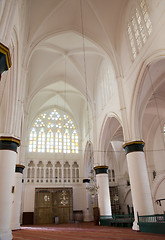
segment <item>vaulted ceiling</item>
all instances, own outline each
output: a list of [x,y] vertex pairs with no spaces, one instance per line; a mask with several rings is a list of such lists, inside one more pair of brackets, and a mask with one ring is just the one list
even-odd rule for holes
[[26,57],[28,69],[27,82],[27,107],[31,121],[37,111],[38,112],[50,106],[58,106],[67,110],[76,118],[75,120],[80,121],[82,117],[82,109],[86,104],[86,97],[90,105],[92,111],[93,111],[96,95],[95,96],[98,72],[103,60],[114,67],[117,56],[117,40],[120,34],[121,23],[123,10],[127,4],[127,0],[62,0],[27,0],[28,11],[27,26],[27,46]]

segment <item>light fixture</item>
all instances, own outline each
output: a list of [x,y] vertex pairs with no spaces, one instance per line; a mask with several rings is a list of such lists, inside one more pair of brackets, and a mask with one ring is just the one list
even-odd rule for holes
[[93,198],[97,196],[99,187],[96,185],[96,181],[95,174],[93,169],[91,169],[89,178],[90,182],[89,181],[89,186],[85,188],[89,191],[89,192],[91,196],[92,198],[93,196]]
[[94,165],[94,160],[91,147],[90,134],[90,125],[89,112],[89,108],[88,103],[89,105],[88,87],[87,77],[86,64],[86,58],[85,47],[84,30],[83,15],[82,0],[80,0],[80,4],[81,18],[82,38],[83,44],[83,58],[84,72],[84,76],[85,84],[86,90],[85,88],[86,93],[87,111],[87,122],[88,126],[89,142],[89,162],[91,162],[91,168],[89,178],[89,186],[86,187],[86,188],[89,192],[91,196],[91,197],[95,198],[97,196],[98,192],[98,188],[99,188],[96,184],[96,182],[95,173],[93,169]]

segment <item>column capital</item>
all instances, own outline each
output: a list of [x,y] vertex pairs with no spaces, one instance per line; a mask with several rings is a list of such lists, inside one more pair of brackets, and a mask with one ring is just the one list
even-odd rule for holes
[[11,60],[9,48],[4,45],[1,43],[0,44],[0,78],[1,76],[1,75],[3,72],[8,70],[11,66]]
[[104,173],[108,174],[108,166],[102,165],[103,166],[98,166],[94,167],[94,168],[96,175],[99,174],[106,174]]
[[143,152],[143,148],[145,144],[144,141],[140,140],[138,141],[134,141],[128,142],[123,145],[124,150],[125,148],[126,154],[127,154],[131,152],[137,152],[138,151]]
[[17,149],[20,145],[20,140],[14,137],[8,136],[0,136],[0,150],[11,150],[17,152]]
[[24,165],[16,164],[15,171],[15,172],[20,173],[22,173],[23,175],[23,171],[25,167]]

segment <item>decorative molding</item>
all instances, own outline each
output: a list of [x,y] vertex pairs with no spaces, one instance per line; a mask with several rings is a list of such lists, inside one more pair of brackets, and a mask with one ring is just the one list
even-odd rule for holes
[[124,150],[125,148],[126,154],[127,154],[131,152],[134,152],[139,151],[143,152],[143,148],[145,144],[143,141],[134,141],[126,143],[123,145]]

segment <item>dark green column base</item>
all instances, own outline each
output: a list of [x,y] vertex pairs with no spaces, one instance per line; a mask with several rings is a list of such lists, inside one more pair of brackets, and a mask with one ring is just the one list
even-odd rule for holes
[[157,223],[149,222],[151,223],[147,222],[149,223],[138,223],[139,227],[141,232],[152,233],[154,233],[165,234],[165,223],[161,223],[155,222]]
[[129,227],[131,228],[133,224],[133,219],[129,217],[126,215],[115,215],[111,216],[100,216],[100,225],[103,226],[107,226],[122,227]]
[[111,226],[111,221],[109,221],[113,218],[112,217],[111,215],[103,215],[105,216],[100,216],[100,225],[103,226]]

